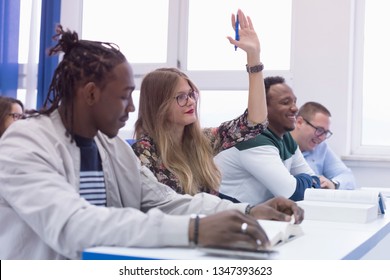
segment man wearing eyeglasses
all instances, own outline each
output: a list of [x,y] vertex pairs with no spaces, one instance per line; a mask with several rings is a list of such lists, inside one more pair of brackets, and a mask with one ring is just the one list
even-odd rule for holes
[[290,133],[298,144],[307,162],[316,174],[320,175],[321,186],[326,188],[347,189],[356,189],[356,184],[354,176],[352,172],[330,148],[327,144],[325,140],[332,136],[332,132],[329,130],[331,114],[325,106],[316,102],[306,102],[298,111],[295,129]]
[[298,109],[296,103],[297,98],[290,87],[285,82],[284,77],[276,76],[264,78],[269,124],[267,130],[254,138],[237,144],[233,147],[219,153],[215,158],[222,175],[222,181],[220,191],[241,201],[255,205],[275,196],[282,196],[296,201],[304,199],[304,193],[307,188],[320,188],[320,181],[305,160],[290,132],[295,129],[296,116]]

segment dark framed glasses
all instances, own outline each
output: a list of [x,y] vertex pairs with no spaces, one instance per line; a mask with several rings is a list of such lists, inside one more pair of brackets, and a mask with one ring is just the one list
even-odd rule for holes
[[10,113],[7,115],[12,116],[13,120],[16,120],[14,121],[24,118],[24,114],[16,113]]
[[315,129],[315,135],[318,137],[322,137],[320,136],[325,135],[326,139],[330,138],[333,134],[330,130],[325,130],[324,128],[315,126],[309,122],[309,121],[304,118],[303,119],[304,121],[313,128]]
[[188,103],[188,99],[191,98],[196,102],[197,102],[199,97],[199,93],[193,90],[192,90],[187,93],[185,92],[179,92],[174,98],[176,99],[177,103],[180,107],[183,107],[187,105]]

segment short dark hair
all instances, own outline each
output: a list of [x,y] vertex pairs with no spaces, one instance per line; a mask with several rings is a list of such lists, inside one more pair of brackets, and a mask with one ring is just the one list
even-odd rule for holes
[[313,116],[317,113],[322,113],[330,117],[331,117],[331,114],[329,110],[323,105],[317,102],[309,101],[311,102],[306,102],[306,103],[302,105],[298,111],[297,116],[300,116],[305,119],[309,121],[311,120]]
[[268,104],[270,100],[269,99],[269,92],[270,88],[272,85],[281,84],[285,84],[285,80],[283,77],[279,76],[269,76],[271,77],[266,77],[264,80],[265,89],[266,99],[267,104]]
[[269,90],[271,86],[277,84],[281,84],[285,83],[285,79],[283,77],[279,76],[269,76],[271,77],[266,77],[264,80],[264,82],[266,94],[268,94]]

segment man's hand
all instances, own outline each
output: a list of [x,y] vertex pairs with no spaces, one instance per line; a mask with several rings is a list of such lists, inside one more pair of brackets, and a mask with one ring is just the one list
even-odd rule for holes
[[263,219],[285,221],[291,221],[291,216],[294,215],[295,223],[297,224],[301,223],[304,218],[304,210],[297,205],[294,201],[281,197],[276,197],[254,207],[250,210],[250,215],[258,219]]
[[324,189],[334,189],[336,188],[335,185],[332,181],[327,178],[323,176],[319,176],[320,180],[321,188]]
[[[221,212],[199,219],[199,226],[198,245],[205,247],[240,248],[241,247],[254,249],[267,248],[269,245],[269,241],[267,235],[261,227],[257,220],[236,210],[229,210]],[[189,228],[189,236],[190,240],[193,240],[194,222],[191,220]]]

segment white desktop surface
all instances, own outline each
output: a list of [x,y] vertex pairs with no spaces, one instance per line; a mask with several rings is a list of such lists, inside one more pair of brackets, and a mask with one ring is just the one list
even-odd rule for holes
[[[347,223],[304,220],[301,225],[305,234],[287,243],[274,247],[279,252],[271,259],[292,260],[327,260],[350,259],[361,259],[390,233],[390,216],[388,213],[380,216],[376,220],[369,223]],[[196,249],[184,248],[134,248],[112,247],[96,247],[85,250],[83,254],[83,259],[181,259],[185,260],[208,259],[229,259],[229,257],[219,257],[206,254]],[[384,248],[387,252],[390,260],[390,249]]]
[[381,192],[384,197],[390,198],[390,187],[384,188],[386,187],[363,187],[360,189],[365,190]]
[[320,221],[311,221],[307,220],[303,221],[302,226],[305,234],[297,239],[282,245],[278,248],[279,254],[278,259],[283,259],[287,260],[296,259],[311,259],[315,260],[326,259],[332,260],[343,259],[360,259],[372,249],[379,242],[390,233],[390,220],[388,216],[383,215],[373,222],[363,224],[353,223],[347,223]]

